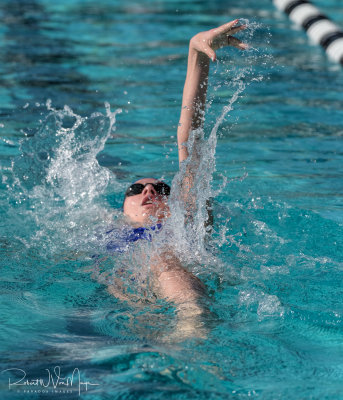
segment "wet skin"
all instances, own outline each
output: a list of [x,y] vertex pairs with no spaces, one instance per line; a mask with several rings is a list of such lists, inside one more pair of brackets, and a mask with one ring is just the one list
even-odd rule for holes
[[126,197],[123,206],[124,213],[130,220],[133,223],[141,226],[153,223],[160,223],[170,215],[167,196],[164,196],[157,193],[152,184],[160,181],[153,178],[145,178],[137,181],[134,183],[140,183],[146,185],[141,194]]

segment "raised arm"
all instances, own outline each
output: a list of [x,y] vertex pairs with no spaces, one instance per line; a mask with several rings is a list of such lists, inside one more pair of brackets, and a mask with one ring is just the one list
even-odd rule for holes
[[199,33],[190,40],[189,48],[187,72],[183,93],[181,113],[177,134],[179,158],[180,163],[188,158],[187,144],[190,132],[201,127],[204,120],[204,114],[208,81],[209,63],[209,59],[216,61],[216,50],[226,46],[233,46],[245,50],[248,46],[233,36],[232,35],[246,27],[244,25],[236,26],[239,20],[234,20],[219,27]]

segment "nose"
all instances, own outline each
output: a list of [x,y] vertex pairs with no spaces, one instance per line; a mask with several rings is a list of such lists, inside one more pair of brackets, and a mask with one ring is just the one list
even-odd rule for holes
[[144,197],[146,195],[152,194],[156,196],[157,194],[157,193],[154,188],[153,185],[148,183],[144,188],[143,193]]

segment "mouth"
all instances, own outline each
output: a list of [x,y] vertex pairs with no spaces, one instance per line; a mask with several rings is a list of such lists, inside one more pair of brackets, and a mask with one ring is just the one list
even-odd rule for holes
[[145,197],[147,198],[144,198],[141,205],[144,206],[153,206],[154,204],[153,198],[152,200],[150,197]]

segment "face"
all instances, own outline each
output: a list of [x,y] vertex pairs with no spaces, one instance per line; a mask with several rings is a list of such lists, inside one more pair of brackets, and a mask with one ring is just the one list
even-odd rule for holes
[[142,224],[149,223],[153,219],[158,222],[162,222],[164,218],[168,217],[170,214],[169,208],[167,202],[167,196],[164,196],[157,193],[151,183],[158,183],[158,180],[151,178],[145,178],[137,181],[134,183],[140,183],[146,185],[141,193],[136,195],[126,197],[124,203],[124,214],[130,218],[132,222]]

